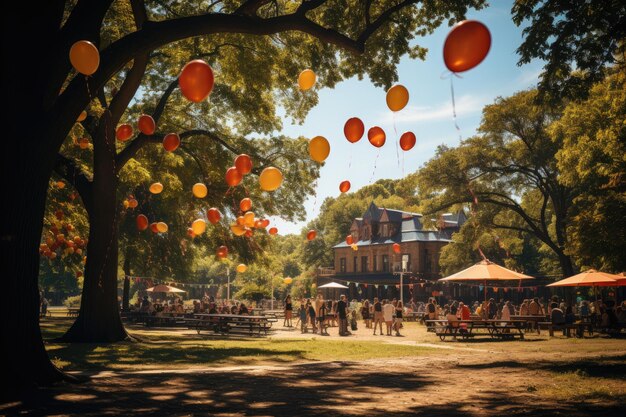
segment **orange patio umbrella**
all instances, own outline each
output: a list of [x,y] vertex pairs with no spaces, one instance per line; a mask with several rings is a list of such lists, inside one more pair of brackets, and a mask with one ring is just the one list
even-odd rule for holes
[[597,301],[597,287],[600,286],[604,287],[609,286],[626,286],[626,278],[622,275],[616,275],[590,269],[575,275],[548,285],[548,287],[559,287],[568,286],[572,287],[583,286],[591,286],[594,290],[594,297]]
[[447,277],[441,279],[438,281],[482,281],[485,288],[485,302],[487,297],[487,293],[486,289],[488,281],[504,281],[517,280],[534,279],[534,277],[519,273],[506,268],[492,262],[487,259],[483,259],[483,260],[470,267]]

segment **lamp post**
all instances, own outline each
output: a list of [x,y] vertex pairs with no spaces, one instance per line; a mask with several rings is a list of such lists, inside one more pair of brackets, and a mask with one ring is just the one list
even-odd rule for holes
[[230,276],[229,272],[230,272],[228,265],[226,268],[227,276],[227,300],[230,301]]

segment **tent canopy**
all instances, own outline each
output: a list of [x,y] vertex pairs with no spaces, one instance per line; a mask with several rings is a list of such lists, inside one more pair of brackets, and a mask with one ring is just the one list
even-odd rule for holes
[[626,280],[623,276],[611,274],[590,269],[586,271],[548,285],[546,286],[550,287],[577,286],[626,286]]
[[322,285],[318,287],[319,289],[330,288],[335,288],[346,289],[349,287],[335,282],[330,282],[330,283]]
[[485,259],[466,269],[444,278],[443,278],[438,281],[489,281],[534,279],[534,277],[526,275],[507,269],[486,259]]
[[182,293],[187,292],[181,289],[163,284],[159,284],[155,286],[147,289],[148,290],[145,291],[154,293],[158,292],[167,293]]

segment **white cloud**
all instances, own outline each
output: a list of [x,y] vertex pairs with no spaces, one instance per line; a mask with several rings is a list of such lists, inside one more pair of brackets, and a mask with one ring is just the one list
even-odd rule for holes
[[[434,106],[409,106],[397,113],[386,112],[379,117],[378,123],[394,123],[398,124],[405,123],[411,123],[421,121],[434,121],[452,119],[453,113],[452,101],[451,101]],[[486,103],[484,98],[475,96],[465,95],[455,99],[455,105],[457,118],[480,112]]]
[[523,70],[521,74],[517,78],[517,82],[521,87],[525,88],[538,83],[539,77],[543,69],[539,68],[537,69],[533,69]]

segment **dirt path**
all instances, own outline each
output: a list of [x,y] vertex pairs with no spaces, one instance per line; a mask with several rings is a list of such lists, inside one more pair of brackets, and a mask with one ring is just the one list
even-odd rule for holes
[[545,416],[566,415],[570,417],[594,415],[624,416],[626,393],[622,391],[611,398],[589,401],[567,393],[546,396],[534,383],[548,384],[560,367],[583,369],[587,375],[617,375],[623,385],[626,368],[623,356],[604,357],[601,362],[565,362],[552,357],[542,360],[515,357],[515,361],[505,354],[495,354],[486,361],[468,351],[454,356],[382,359],[363,361],[359,363],[334,361],[285,365],[247,366],[180,370],[109,372],[94,375],[89,383],[59,386],[34,393],[26,403],[0,407],[0,413],[43,415],[197,415],[240,416],[334,415],[386,416],[392,414],[402,416],[485,416],[522,415]]

